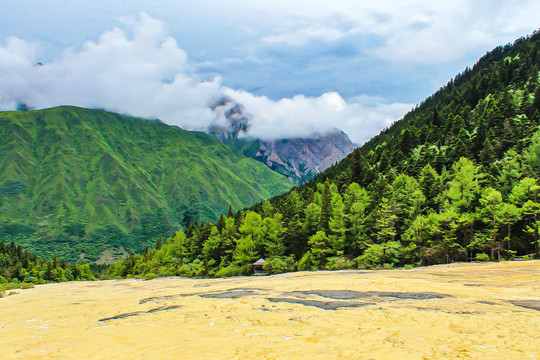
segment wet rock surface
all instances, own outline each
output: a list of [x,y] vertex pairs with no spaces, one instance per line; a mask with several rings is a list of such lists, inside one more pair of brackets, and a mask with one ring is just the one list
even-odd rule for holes
[[303,299],[293,298],[267,298],[268,301],[273,302],[277,302],[293,304],[300,304],[306,306],[311,306],[326,310],[335,310],[341,308],[354,308],[361,307],[369,305],[373,305],[376,303],[362,302],[340,301],[323,301]]
[[540,300],[515,300],[509,302],[517,306],[529,309],[538,310],[540,311]]
[[450,295],[427,292],[382,292],[372,291],[362,292],[346,290],[313,290],[309,291],[297,291],[286,293],[288,295],[296,295],[300,296],[309,295],[316,295],[329,298],[345,300],[345,299],[388,298],[421,300],[426,299],[439,299],[452,296]]
[[172,310],[181,308],[181,306],[176,305],[174,306],[167,306],[151,309],[147,311],[143,312],[134,312],[122,314],[106,318],[101,319],[97,320],[100,322],[104,322],[114,320],[124,319],[125,318],[137,316],[145,314],[149,314],[164,311]]

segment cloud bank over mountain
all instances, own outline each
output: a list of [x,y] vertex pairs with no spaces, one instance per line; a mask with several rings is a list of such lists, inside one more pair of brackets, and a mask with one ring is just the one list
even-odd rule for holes
[[38,48],[18,38],[9,38],[4,46],[0,47],[0,106],[4,109],[14,109],[19,102],[27,104],[32,108],[42,108],[65,104],[96,108],[102,108],[144,117],[159,118],[168,123],[194,127],[199,122],[209,121],[210,114],[206,107],[208,99],[216,94],[220,87],[218,82],[201,82],[187,74],[187,55],[177,44],[173,38],[166,36],[164,24],[142,13],[140,20],[132,24],[132,34],[127,34],[118,28],[103,33],[96,42],[89,41],[85,43],[80,51],[66,49],[60,58],[44,64],[38,63]]
[[264,138],[309,136],[311,132],[323,132],[333,127],[346,131],[354,142],[360,144],[403,115],[408,110],[494,47],[508,43],[537,29],[540,2],[533,0],[461,0],[442,2],[426,0],[381,1],[339,0],[328,2],[301,0],[232,0],[225,2],[201,0],[194,3],[169,0],[140,0],[132,2],[50,0],[46,4],[41,0],[27,0],[23,2],[5,2],[0,13],[0,108],[13,110],[21,101],[37,108],[65,104],[104,108],[136,115],[155,118],[190,129],[203,129],[215,119],[206,105],[225,94],[244,104],[253,117],[250,134]]
[[[64,104],[95,108],[100,108],[148,118],[158,118],[166,123],[194,130],[205,129],[216,117],[207,106],[216,98],[226,95],[243,104],[253,117],[247,135],[267,140],[281,138],[308,137],[315,133],[324,133],[336,128],[343,130],[357,143],[362,143],[405,113],[413,105],[399,103],[389,104],[381,98],[366,96],[345,100],[338,92],[327,92],[315,97],[299,94],[292,97],[275,100],[243,90],[236,90],[222,85],[220,77],[205,81],[196,75],[186,53],[168,33],[166,25],[142,12],[138,19],[122,19],[128,31],[117,28],[103,33],[96,41],[87,41],[80,49],[68,48],[59,57],[44,63],[39,62],[41,49],[36,44],[14,37],[8,38],[0,47],[0,109],[12,110],[25,103],[31,108],[45,108]],[[271,42],[277,39],[267,39]]]

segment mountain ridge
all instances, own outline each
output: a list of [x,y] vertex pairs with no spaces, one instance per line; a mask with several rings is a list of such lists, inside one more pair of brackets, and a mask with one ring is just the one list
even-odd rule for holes
[[[140,251],[147,245],[153,245],[158,235],[168,236],[181,226],[187,226],[190,221],[215,220],[231,206],[238,209],[291,188],[287,180],[232,148],[201,132],[190,132],[158,122],[116,114],[104,111],[66,106],[25,112],[0,112],[1,155],[0,172],[0,208],[3,215],[0,219],[0,235],[7,242],[13,238],[39,255],[49,255],[56,249],[60,258],[69,253],[69,260],[75,260],[75,252],[68,249],[72,245],[91,260],[108,247],[125,246],[127,250]],[[96,241],[101,243],[98,253],[89,245]]]

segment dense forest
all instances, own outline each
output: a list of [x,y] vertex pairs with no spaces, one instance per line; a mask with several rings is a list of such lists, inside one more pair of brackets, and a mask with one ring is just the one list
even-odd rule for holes
[[12,242],[8,245],[0,240],[0,298],[4,295],[5,290],[16,288],[25,288],[30,287],[34,284],[43,284],[51,282],[90,280],[96,280],[96,279],[88,264],[84,262],[77,264],[74,263],[70,264],[63,260],[59,261],[55,255],[52,260],[46,260],[38,257]]
[[437,264],[458,261],[478,261],[538,257],[540,218],[540,134],[539,130],[540,116],[540,32],[509,45],[494,49],[398,121],[336,165],[307,183],[285,194],[248,209],[235,212],[231,209],[215,223],[193,223],[164,242],[160,237],[155,246],[110,266],[104,277],[142,276],[147,278],[172,275],[195,276],[227,276],[250,273],[252,262],[260,257],[266,258],[265,270],[270,273],[298,270],[389,267]]

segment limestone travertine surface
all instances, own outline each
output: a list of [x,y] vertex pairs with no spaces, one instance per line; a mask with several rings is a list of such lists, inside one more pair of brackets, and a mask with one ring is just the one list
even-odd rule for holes
[[132,279],[94,282],[77,282],[43,285],[0,299],[0,347],[3,359],[260,359],[540,359],[540,261],[481,264],[451,264],[405,270],[375,271],[301,272],[275,276],[220,279],[164,278],[146,281]]

